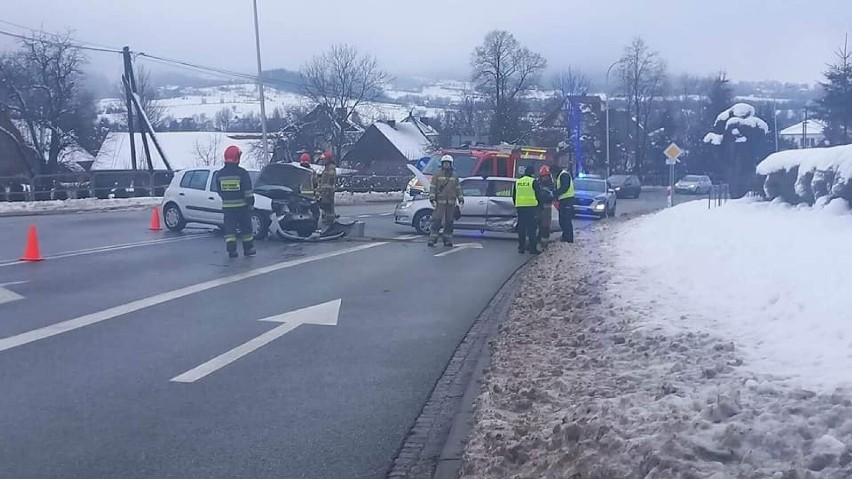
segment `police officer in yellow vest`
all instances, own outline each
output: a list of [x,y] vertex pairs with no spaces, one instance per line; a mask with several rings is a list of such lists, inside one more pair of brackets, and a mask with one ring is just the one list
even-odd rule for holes
[[541,189],[538,180],[533,178],[534,168],[529,166],[524,169],[524,175],[516,180],[513,190],[513,198],[517,213],[517,231],[519,243],[518,252],[523,255],[527,251],[532,254],[540,254],[538,247],[538,230],[541,193]]
[[224,167],[216,172],[213,181],[221,198],[224,216],[224,225],[223,229],[228,255],[232,258],[237,257],[238,235],[242,243],[245,256],[255,256],[255,250],[251,214],[254,203],[254,199],[252,182],[248,172],[239,165],[242,152],[237,146],[232,145],[227,147],[224,153]]
[[560,228],[562,232],[562,242],[574,243],[574,234],[572,220],[574,213],[574,208],[575,194],[574,183],[570,171],[563,167],[558,174],[556,181],[556,194],[559,205],[558,211]]

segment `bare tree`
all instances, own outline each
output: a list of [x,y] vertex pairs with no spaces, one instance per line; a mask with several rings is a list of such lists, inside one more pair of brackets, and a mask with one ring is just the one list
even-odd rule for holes
[[648,141],[646,131],[650,131],[648,124],[652,112],[656,97],[661,91],[666,75],[666,62],[661,59],[656,51],[652,51],[643,38],[637,37],[624,50],[619,66],[619,70],[622,88],[627,99],[628,112],[633,121],[633,152],[635,169],[638,173],[642,173],[647,150]]
[[519,135],[522,129],[520,124],[523,108],[521,100],[522,94],[534,85],[539,75],[547,65],[546,60],[540,55],[521,45],[509,31],[496,30],[487,34],[482,45],[476,48],[472,54],[473,80],[477,89],[489,99],[493,112],[491,123],[491,142],[512,141]]
[[392,78],[388,73],[380,69],[376,58],[368,54],[362,54],[355,47],[347,45],[334,45],[327,51],[314,57],[302,67],[301,74],[305,85],[304,94],[315,103],[326,109],[336,120],[329,133],[334,155],[339,159],[346,141],[345,127],[358,107],[367,102],[375,100],[382,94],[382,89]]
[[214,134],[205,140],[196,140],[194,145],[195,161],[195,166],[215,166],[221,163],[218,151],[219,152],[221,148],[221,136],[218,134]]
[[59,36],[34,31],[30,36],[19,41],[21,47],[18,51],[0,56],[0,105],[11,112],[12,118],[24,125],[23,135],[40,156],[39,173],[57,172],[60,157],[63,151],[77,146],[96,136],[94,99],[89,95],[82,95],[80,85],[82,78],[81,68],[86,60],[80,49],[71,43],[68,36]]
[[587,76],[581,71],[572,67],[569,67],[555,76],[552,83],[553,89],[557,91],[562,98],[573,96],[585,95],[592,86],[591,82]]
[[235,114],[232,109],[227,107],[221,109],[215,114],[214,121],[215,128],[220,131],[227,132],[234,120]]

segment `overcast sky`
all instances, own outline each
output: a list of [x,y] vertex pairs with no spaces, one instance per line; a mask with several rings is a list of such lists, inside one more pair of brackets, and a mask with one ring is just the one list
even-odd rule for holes
[[[672,73],[710,74],[725,69],[731,79],[774,79],[813,83],[852,26],[851,0],[338,0],[258,0],[264,68],[284,67],[296,70],[307,58],[334,43],[347,42],[377,56],[382,66],[393,73],[465,76],[469,69],[470,53],[490,29],[508,29],[524,44],[546,56],[552,70],[574,64],[596,75],[617,59],[624,45],[635,35],[642,35],[668,62]],[[251,0],[4,0],[0,20],[52,31],[71,29],[79,40],[117,47],[129,45],[131,49],[250,73],[255,67]],[[100,67],[120,64],[109,55],[94,62]],[[0,30],[22,31],[0,22]],[[9,41],[0,39],[0,46],[9,47]]]

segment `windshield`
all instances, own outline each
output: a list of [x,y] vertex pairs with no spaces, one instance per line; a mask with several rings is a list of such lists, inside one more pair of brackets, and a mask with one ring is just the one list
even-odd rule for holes
[[612,184],[621,184],[625,182],[627,180],[628,176],[624,175],[613,175],[609,177],[609,182]]
[[[472,176],[476,163],[476,159],[471,156],[463,154],[451,154],[454,159],[453,167],[456,175],[461,178]],[[439,172],[440,168],[440,160],[443,155],[433,155],[422,171],[425,175],[433,175]]]
[[606,182],[601,180],[583,179],[575,179],[575,189],[581,191],[601,192],[602,193],[607,191]]
[[704,177],[695,175],[686,175],[682,180],[682,181],[687,182],[699,182],[703,181]]
[[533,174],[537,175],[540,167],[544,165],[544,161],[539,159],[520,159],[516,161],[515,177],[523,176],[526,167],[532,167],[534,172]]

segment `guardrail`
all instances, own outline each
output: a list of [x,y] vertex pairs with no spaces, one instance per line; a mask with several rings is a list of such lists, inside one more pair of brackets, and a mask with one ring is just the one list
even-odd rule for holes
[[[175,172],[169,171],[139,171],[117,170],[80,173],[68,173],[49,175],[0,177],[0,202],[40,201],[91,198],[99,199],[162,196],[172,179]],[[400,192],[404,190],[411,177],[403,176],[342,175],[337,178],[337,191],[346,192]]]
[[724,183],[724,184],[713,185],[708,196],[708,209],[715,207],[719,207],[726,203],[730,198],[730,189],[729,184]]

